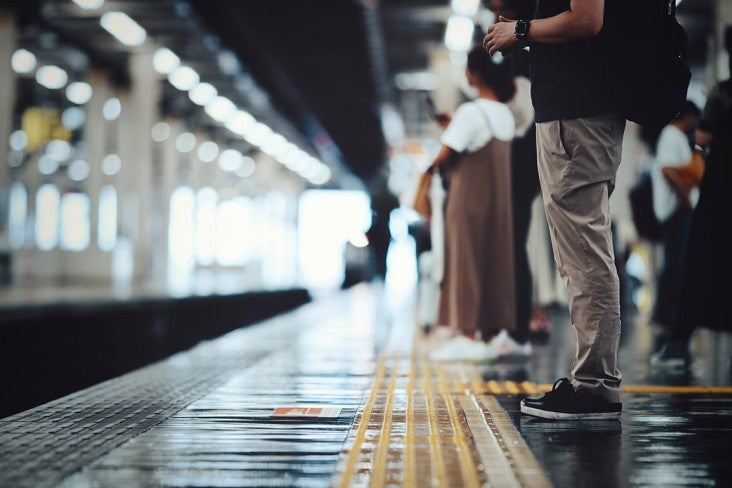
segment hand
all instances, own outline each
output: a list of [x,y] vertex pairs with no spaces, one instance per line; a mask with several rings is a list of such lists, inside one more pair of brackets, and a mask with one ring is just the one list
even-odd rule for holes
[[435,116],[435,120],[438,125],[443,128],[443,129],[448,127],[451,121],[451,117],[450,114],[446,113],[442,113],[438,114]]
[[500,52],[504,54],[508,53],[518,44],[518,40],[515,35],[515,27],[516,21],[508,19],[502,16],[499,16],[498,22],[489,27],[486,34],[483,39],[483,46],[490,55]]

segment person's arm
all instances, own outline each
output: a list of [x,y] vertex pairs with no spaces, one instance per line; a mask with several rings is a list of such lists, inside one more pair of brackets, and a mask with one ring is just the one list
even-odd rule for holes
[[[595,37],[600,31],[603,24],[604,0],[571,0],[570,9],[548,18],[530,20],[528,35],[528,41],[532,43],[544,43],[548,44],[565,43],[580,39]],[[515,21],[499,16],[499,22],[490,26],[483,40],[483,45],[491,56],[497,52],[508,52],[518,45],[518,40],[515,35]]]
[[711,141],[713,137],[712,133],[698,128],[695,132],[695,145],[699,146],[704,151]]
[[432,164],[427,171],[429,172],[433,172],[441,167],[445,167],[447,165],[456,157],[458,153],[450,147],[443,144],[440,149]]

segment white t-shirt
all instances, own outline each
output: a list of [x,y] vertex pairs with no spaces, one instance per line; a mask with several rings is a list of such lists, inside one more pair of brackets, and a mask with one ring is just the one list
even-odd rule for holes
[[[663,175],[661,170],[662,166],[679,167],[688,164],[692,157],[692,153],[687,136],[683,132],[673,125],[667,125],[662,131],[657,142],[655,162],[652,169],[653,209],[657,219],[662,222],[668,219],[675,211],[679,203],[679,199],[674,189]],[[698,188],[691,191],[690,200],[693,207],[698,199]]]
[[511,141],[514,137],[516,128],[513,114],[507,105],[499,102],[482,99],[478,99],[460,105],[454,114],[450,123],[440,138],[441,143],[458,152],[474,152],[482,148],[494,137],[503,141]]

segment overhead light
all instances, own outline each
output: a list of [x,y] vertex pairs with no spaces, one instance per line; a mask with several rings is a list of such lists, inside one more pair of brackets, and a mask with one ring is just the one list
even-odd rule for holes
[[56,139],[49,142],[46,147],[46,154],[50,157],[58,161],[63,161],[68,160],[71,155],[72,150],[71,146],[69,142],[62,140]]
[[468,16],[472,16],[476,14],[478,10],[480,4],[480,0],[451,0],[451,6],[454,13],[459,15]]
[[135,21],[126,14],[122,12],[108,12],[103,14],[100,20],[100,25],[122,43],[128,46],[140,46],[146,41],[146,31]]
[[26,132],[22,130],[17,130],[10,134],[9,140],[9,144],[12,150],[17,151],[21,151],[25,149],[27,145],[28,141],[28,137]]
[[101,8],[104,4],[104,0],[72,0],[80,7],[87,10],[93,10]]
[[31,52],[25,49],[19,49],[13,53],[11,60],[11,66],[16,73],[23,74],[31,72],[35,68],[37,63],[36,56]]
[[184,132],[177,137],[175,142],[176,148],[179,152],[184,153],[188,153],[194,149],[196,144],[196,140],[195,135],[189,132]]
[[245,136],[246,141],[255,146],[259,146],[263,144],[266,139],[272,132],[270,128],[266,125],[258,121]]
[[465,52],[469,50],[471,46],[475,27],[473,21],[468,17],[457,15],[452,15],[448,21],[444,39],[445,44],[450,51],[455,52]]
[[67,128],[71,130],[76,130],[83,126],[86,120],[86,115],[85,111],[81,107],[73,106],[69,107],[62,112],[61,119],[62,124]]
[[256,166],[256,162],[250,157],[246,156],[242,158],[241,163],[239,167],[236,171],[237,175],[244,178],[250,177],[255,172]]
[[271,156],[276,157],[287,149],[287,139],[283,136],[276,133],[272,133],[262,144],[262,151]]
[[197,72],[193,69],[187,66],[180,66],[168,74],[168,80],[173,86],[182,91],[187,91],[189,90],[199,83],[200,78]]
[[236,105],[227,98],[220,96],[215,96],[210,102],[206,104],[205,109],[206,113],[219,123],[224,123],[234,116],[237,111]]
[[103,116],[105,120],[110,121],[117,119],[121,113],[121,103],[119,99],[115,98],[109,98],[104,104],[102,108]]
[[218,161],[219,166],[224,170],[233,172],[238,170],[242,165],[244,161],[244,157],[239,151],[232,149],[228,149],[221,152]]
[[48,155],[42,155],[38,161],[38,169],[41,174],[46,175],[51,175],[55,173],[58,169],[60,165],[59,160],[55,159]]
[[210,141],[205,141],[200,145],[198,149],[197,154],[199,160],[205,163],[209,163],[215,161],[219,154],[219,149],[218,145],[214,142]]
[[171,130],[170,125],[165,122],[159,122],[152,126],[151,133],[151,138],[156,142],[163,142],[170,137]]
[[82,82],[73,82],[67,87],[66,91],[66,95],[69,100],[73,103],[78,105],[82,105],[86,103],[91,99],[92,95],[92,87],[88,83]]
[[163,47],[156,50],[153,56],[153,68],[160,74],[167,75],[180,66],[180,60],[178,56],[168,48]]
[[70,163],[67,169],[67,174],[70,179],[74,181],[80,182],[86,179],[90,174],[90,166],[87,161],[79,159],[74,161]]
[[41,66],[36,73],[36,79],[39,84],[49,89],[60,89],[65,85],[68,79],[67,73],[62,69],[56,66],[51,65],[47,66]]
[[192,102],[200,106],[204,106],[217,96],[217,92],[216,88],[212,85],[208,83],[199,83],[189,90],[188,95]]
[[116,154],[107,154],[102,160],[102,170],[104,174],[108,176],[112,176],[116,174],[121,170],[122,164],[121,158]]
[[243,110],[238,110],[224,125],[231,131],[243,137],[247,134],[256,123],[256,119],[249,113]]

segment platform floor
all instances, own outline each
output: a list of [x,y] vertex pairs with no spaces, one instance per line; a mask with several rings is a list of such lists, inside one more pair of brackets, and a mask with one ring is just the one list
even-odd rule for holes
[[[621,362],[625,378],[624,411],[621,421],[589,422],[545,422],[520,416],[517,405],[522,395],[548,389],[556,378],[567,374],[573,349],[565,310],[554,311],[554,330],[546,344],[537,344],[531,360],[487,365],[433,363],[425,356],[431,346],[414,319],[414,302],[389,299],[379,285],[360,285],[348,291],[318,299],[294,311],[233,332],[158,363],[0,421],[0,487],[247,486],[329,487],[370,486],[448,487],[521,486],[531,487],[730,486],[732,475],[728,453],[732,431],[732,347],[729,335],[700,330],[694,338],[692,368],[682,372],[656,371],[648,366],[648,354],[653,348],[655,331],[640,319],[625,318]],[[273,416],[279,407],[297,407],[301,416]]]

